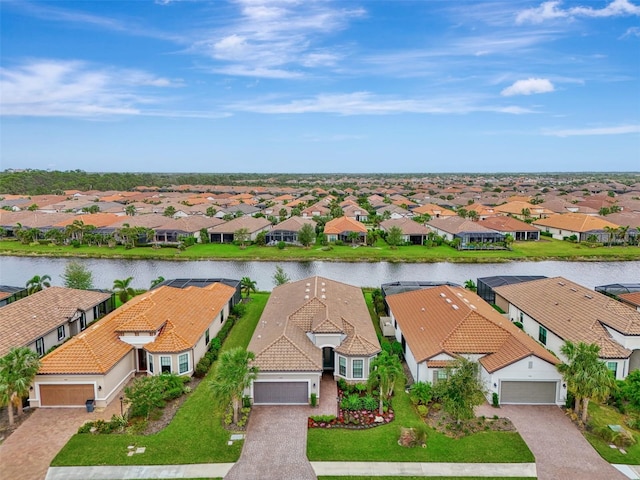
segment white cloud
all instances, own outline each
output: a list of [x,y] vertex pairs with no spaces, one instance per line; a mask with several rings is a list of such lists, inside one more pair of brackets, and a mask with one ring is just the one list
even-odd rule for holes
[[228,25],[209,34],[207,39],[196,42],[192,49],[208,56],[219,64],[211,70],[230,75],[251,76],[273,78],[299,78],[309,69],[335,65],[342,56],[340,47],[331,46],[330,50],[324,46],[324,37],[347,27],[349,21],[363,15],[364,11],[359,8],[336,8],[328,1],[312,1],[304,2],[284,0],[240,0],[235,2],[240,10],[240,16]]
[[269,100],[258,102],[242,102],[227,106],[227,110],[269,114],[298,114],[315,113],[334,114],[347,116],[354,115],[389,115],[409,113],[422,114],[466,114],[476,112],[486,112],[515,114],[534,113],[534,111],[515,106],[484,105],[476,99],[462,97],[422,98],[403,98],[392,96],[384,96],[376,95],[370,92],[352,92],[354,93],[321,94],[313,97],[282,102],[276,102]]
[[508,87],[501,91],[502,96],[527,95],[554,92],[554,86],[550,80],[541,78],[530,78],[525,80],[518,80]]
[[590,17],[595,18],[623,16],[640,16],[640,7],[627,0],[614,0],[601,9],[596,8],[580,6],[563,9],[561,6],[562,2],[555,0],[543,2],[539,7],[526,9],[518,13],[516,17],[516,23],[520,24],[525,23],[541,23],[547,20],[562,18]]
[[640,27],[631,27],[626,30],[626,31],[622,36],[621,38],[630,37],[640,37]]
[[0,68],[0,89],[3,93],[0,99],[2,115],[78,117],[92,117],[108,115],[141,115],[141,106],[155,103],[154,97],[147,93],[147,87],[165,87],[180,86],[181,82],[176,82],[141,71],[121,69],[96,68],[79,61],[35,60],[13,68]]
[[576,129],[548,130],[544,132],[544,135],[561,137],[580,136],[620,135],[623,134],[636,134],[640,133],[640,124],[638,125],[623,125],[611,127],[600,127]]

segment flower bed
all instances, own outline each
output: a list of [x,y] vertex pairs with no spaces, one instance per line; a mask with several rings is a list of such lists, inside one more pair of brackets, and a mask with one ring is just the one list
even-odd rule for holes
[[[339,388],[338,390],[339,404],[340,406],[338,416],[332,415],[311,416],[308,420],[308,428],[345,428],[358,429],[369,428],[390,423],[394,418],[394,413],[392,409],[385,407],[384,413],[380,416],[377,407],[372,409],[364,408],[359,408],[355,409],[347,408],[350,402],[343,401],[348,397],[358,396],[358,394],[345,392]],[[363,394],[359,398],[366,398]],[[364,394],[364,390],[360,393]]]

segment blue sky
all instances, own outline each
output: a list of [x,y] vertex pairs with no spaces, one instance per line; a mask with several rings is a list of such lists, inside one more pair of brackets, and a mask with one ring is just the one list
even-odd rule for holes
[[225,172],[433,172],[640,171],[640,0],[524,1],[408,1],[252,0],[60,1],[0,0],[0,167],[100,171]]

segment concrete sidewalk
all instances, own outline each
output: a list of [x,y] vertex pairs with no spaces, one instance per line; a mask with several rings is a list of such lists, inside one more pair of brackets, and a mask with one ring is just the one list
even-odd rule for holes
[[[508,477],[537,477],[535,463],[496,464],[384,462],[310,462],[317,476],[443,476]],[[95,480],[156,479],[202,478],[224,477],[230,470],[233,463],[217,464],[170,465],[154,466],[50,467],[45,480],[84,480],[88,478]]]

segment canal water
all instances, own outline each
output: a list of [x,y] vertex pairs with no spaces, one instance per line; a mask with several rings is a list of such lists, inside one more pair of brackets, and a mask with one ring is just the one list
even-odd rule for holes
[[148,260],[45,258],[1,256],[0,261],[0,285],[22,286],[35,275],[50,275],[52,285],[63,285],[62,275],[67,263],[73,260],[79,261],[92,271],[95,288],[111,288],[115,279],[133,277],[132,287],[148,289],[152,281],[161,275],[164,279],[183,278],[223,277],[237,279],[247,276],[256,281],[259,290],[270,290],[274,287],[273,274],[279,264],[292,281],[312,276],[318,275],[361,287],[377,287],[384,283],[402,280],[448,281],[463,284],[465,280],[494,275],[529,275],[562,276],[588,288],[611,283],[640,283],[640,261],[620,262],[569,262],[553,261],[483,264],[441,263],[415,264],[382,262],[370,263],[324,262],[319,261],[299,262],[215,261],[170,261]]

